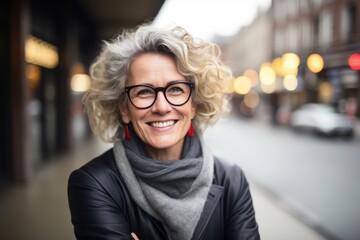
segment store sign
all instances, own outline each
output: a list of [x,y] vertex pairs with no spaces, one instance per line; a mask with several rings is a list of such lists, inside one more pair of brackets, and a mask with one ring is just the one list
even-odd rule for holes
[[25,58],[26,62],[30,63],[47,68],[51,69],[55,68],[58,64],[59,58],[58,53],[58,49],[53,45],[35,37],[30,35],[27,39],[25,43]]

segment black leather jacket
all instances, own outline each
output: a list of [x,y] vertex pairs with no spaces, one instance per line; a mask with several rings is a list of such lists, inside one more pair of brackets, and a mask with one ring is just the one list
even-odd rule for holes
[[[166,232],[162,223],[145,212],[133,201],[117,168],[112,149],[71,173],[68,184],[68,197],[74,231],[77,239],[132,239],[129,233],[134,232],[142,240],[163,240],[168,239]],[[247,181],[242,171],[238,166],[221,161],[215,157],[214,179],[211,187],[201,216],[192,238],[196,240],[200,239],[209,240],[223,240],[260,239],[251,197]]]

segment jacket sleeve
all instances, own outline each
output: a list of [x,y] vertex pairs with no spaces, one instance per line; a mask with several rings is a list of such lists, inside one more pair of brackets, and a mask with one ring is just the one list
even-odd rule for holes
[[85,240],[96,239],[100,240],[103,239],[132,239],[130,235],[130,227],[119,207],[108,192],[92,175],[84,170],[80,169],[75,171],[70,175],[68,183],[68,198],[72,222],[74,226],[74,231],[77,239],[87,239]]
[[225,239],[231,240],[235,239],[240,240],[256,240],[260,239],[257,223],[255,217],[255,212],[253,206],[252,199],[248,183],[244,174],[240,168],[236,166],[233,166],[229,173],[230,174],[227,191],[225,192],[225,196],[227,199],[226,215],[225,226],[225,235],[226,235]]

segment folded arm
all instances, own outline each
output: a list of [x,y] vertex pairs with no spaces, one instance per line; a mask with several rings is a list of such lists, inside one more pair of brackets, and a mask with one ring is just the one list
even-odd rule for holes
[[84,170],[76,170],[70,175],[68,183],[68,198],[72,221],[75,233],[77,239],[99,239],[97,240],[105,239],[109,240],[116,239],[133,239],[130,234],[131,233],[129,224],[120,208],[111,196],[93,176]]

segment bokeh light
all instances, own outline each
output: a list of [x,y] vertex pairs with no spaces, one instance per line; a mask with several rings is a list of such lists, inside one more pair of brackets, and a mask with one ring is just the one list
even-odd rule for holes
[[260,98],[259,99],[259,95],[258,93],[254,91],[251,91],[244,96],[244,100],[243,100],[245,105],[250,108],[256,108],[258,106]]
[[250,91],[251,87],[251,83],[250,79],[244,76],[240,76],[234,80],[234,89],[236,93],[243,95],[247,94]]
[[282,59],[279,57],[275,58],[272,62],[272,66],[276,73],[276,75],[280,76],[284,76],[283,66],[282,63]]
[[297,76],[298,71],[298,67],[300,63],[300,59],[298,55],[294,53],[286,53],[282,55],[281,59],[283,75],[285,76],[288,75],[292,75]]
[[297,88],[298,84],[298,78],[297,80],[296,76],[292,75],[288,75],[284,77],[283,81],[283,85],[285,89],[289,91],[293,91]]
[[276,79],[276,75],[275,71],[272,67],[271,64],[265,63],[264,65],[263,63],[260,69],[259,76],[261,83],[266,85],[270,85],[274,84]]
[[253,69],[249,69],[245,71],[243,75],[244,76],[250,79],[251,83],[251,86],[254,87],[258,85],[259,81],[259,77],[257,72]]
[[275,81],[274,83],[269,85],[265,84],[261,84],[261,89],[264,93],[269,94],[273,93],[276,89],[276,86]]
[[319,86],[319,101],[325,103],[330,103],[332,99],[332,94],[333,90],[332,89],[332,85],[328,82],[322,82]]
[[77,92],[85,92],[89,89],[91,81],[89,76],[86,74],[74,74],[71,80],[71,87],[72,91]]
[[307,65],[311,72],[317,73],[321,71],[323,69],[324,65],[324,61],[322,57],[318,54],[314,53],[315,54],[311,54],[307,59]]
[[298,67],[300,63],[300,59],[298,55],[294,53],[286,53],[282,55],[282,60],[285,67],[285,68],[289,68],[291,69],[296,68]]
[[352,70],[360,70],[360,54],[358,53],[354,54],[353,54],[349,57],[348,62],[349,65]]

